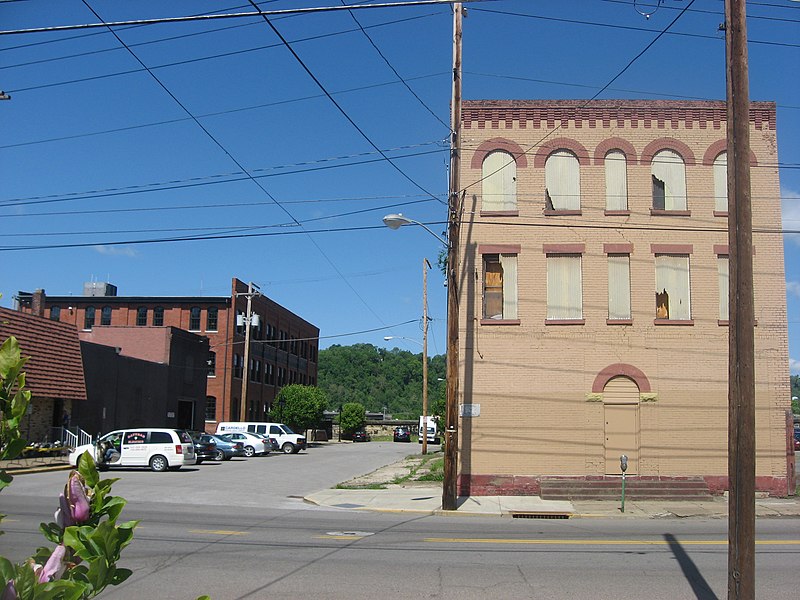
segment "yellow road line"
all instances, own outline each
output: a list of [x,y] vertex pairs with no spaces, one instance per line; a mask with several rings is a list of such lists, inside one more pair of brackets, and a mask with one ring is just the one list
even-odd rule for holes
[[247,532],[238,531],[220,530],[189,530],[190,533],[204,534],[219,535],[248,535]]
[[[463,543],[486,544],[517,544],[540,545],[635,545],[668,546],[674,544],[685,546],[728,546],[728,540],[684,540],[671,542],[664,540],[582,540],[544,539],[540,540],[534,539],[502,539],[480,538],[426,538],[422,541],[433,543]],[[800,545],[800,540],[757,540],[755,545]]]

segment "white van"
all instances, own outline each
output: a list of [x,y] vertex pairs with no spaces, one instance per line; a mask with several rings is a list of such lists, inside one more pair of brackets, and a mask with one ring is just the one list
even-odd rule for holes
[[183,465],[194,465],[196,458],[193,442],[189,434],[184,430],[153,428],[138,428],[113,431],[102,436],[94,443],[77,447],[69,454],[69,461],[72,466],[77,466],[78,459],[85,451],[89,451],[94,458],[98,468],[103,469],[111,467],[148,467],[157,472],[180,469]]
[[265,434],[277,440],[280,450],[287,454],[297,453],[307,447],[306,438],[292,431],[287,425],[279,423],[257,422],[222,422],[218,424],[216,435],[233,432],[251,432]]

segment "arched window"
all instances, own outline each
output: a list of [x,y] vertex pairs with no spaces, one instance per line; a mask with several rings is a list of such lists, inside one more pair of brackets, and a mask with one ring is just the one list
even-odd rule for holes
[[497,150],[487,154],[482,164],[482,211],[517,211],[516,173],[516,162],[511,154],[504,151]]
[[685,166],[682,156],[671,150],[662,150],[654,154],[651,165],[653,204],[653,210],[676,210],[683,211],[687,210]]
[[199,331],[201,322],[201,309],[198,307],[191,307],[190,311],[189,328],[190,331]]
[[153,311],[153,326],[160,327],[164,325],[164,307],[155,307]]
[[207,324],[206,331],[217,331],[218,327],[218,307],[209,307],[207,310]]
[[722,152],[715,159],[713,165],[714,191],[715,199],[715,212],[728,212],[727,170],[727,152]]
[[91,306],[87,306],[85,309],[84,322],[84,329],[92,329],[95,323],[95,307]]
[[621,150],[611,150],[605,156],[606,200],[606,209],[610,211],[628,211],[627,181],[627,165],[626,156]]
[[109,306],[104,306],[101,310],[101,325],[110,326],[112,321],[112,308]]
[[561,149],[549,154],[545,164],[545,209],[550,210],[580,210],[580,166],[577,156],[569,150]]

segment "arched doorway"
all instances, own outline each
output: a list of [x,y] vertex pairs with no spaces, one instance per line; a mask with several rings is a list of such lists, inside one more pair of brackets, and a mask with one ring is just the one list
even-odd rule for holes
[[638,385],[633,380],[626,376],[616,376],[609,379],[604,386],[603,393],[605,436],[604,450],[605,454],[605,474],[620,474],[620,456],[624,454],[628,457],[628,474],[638,474],[640,434],[639,419],[639,403],[640,391]]

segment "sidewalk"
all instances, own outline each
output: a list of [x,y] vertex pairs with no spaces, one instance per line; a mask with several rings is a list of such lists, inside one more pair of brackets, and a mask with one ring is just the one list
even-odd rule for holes
[[[593,500],[585,501],[548,501],[536,496],[472,496],[459,498],[457,511],[443,511],[441,507],[442,483],[413,480],[427,473],[427,465],[421,456],[412,456],[341,484],[337,488],[319,491],[305,496],[304,501],[319,506],[342,509],[455,516],[497,516],[519,518],[561,519],[566,518],[635,518],[642,519],[702,517],[724,519],[728,517],[728,502],[726,497],[715,497],[709,501],[626,501],[624,514],[619,499],[612,501]],[[755,500],[757,518],[791,517],[800,518],[800,497],[784,498],[759,498]]]
[[35,473],[44,471],[61,470],[66,470],[70,468],[67,456],[56,456],[52,457],[20,458],[13,460],[6,460],[0,461],[0,468],[15,476],[19,474]]

